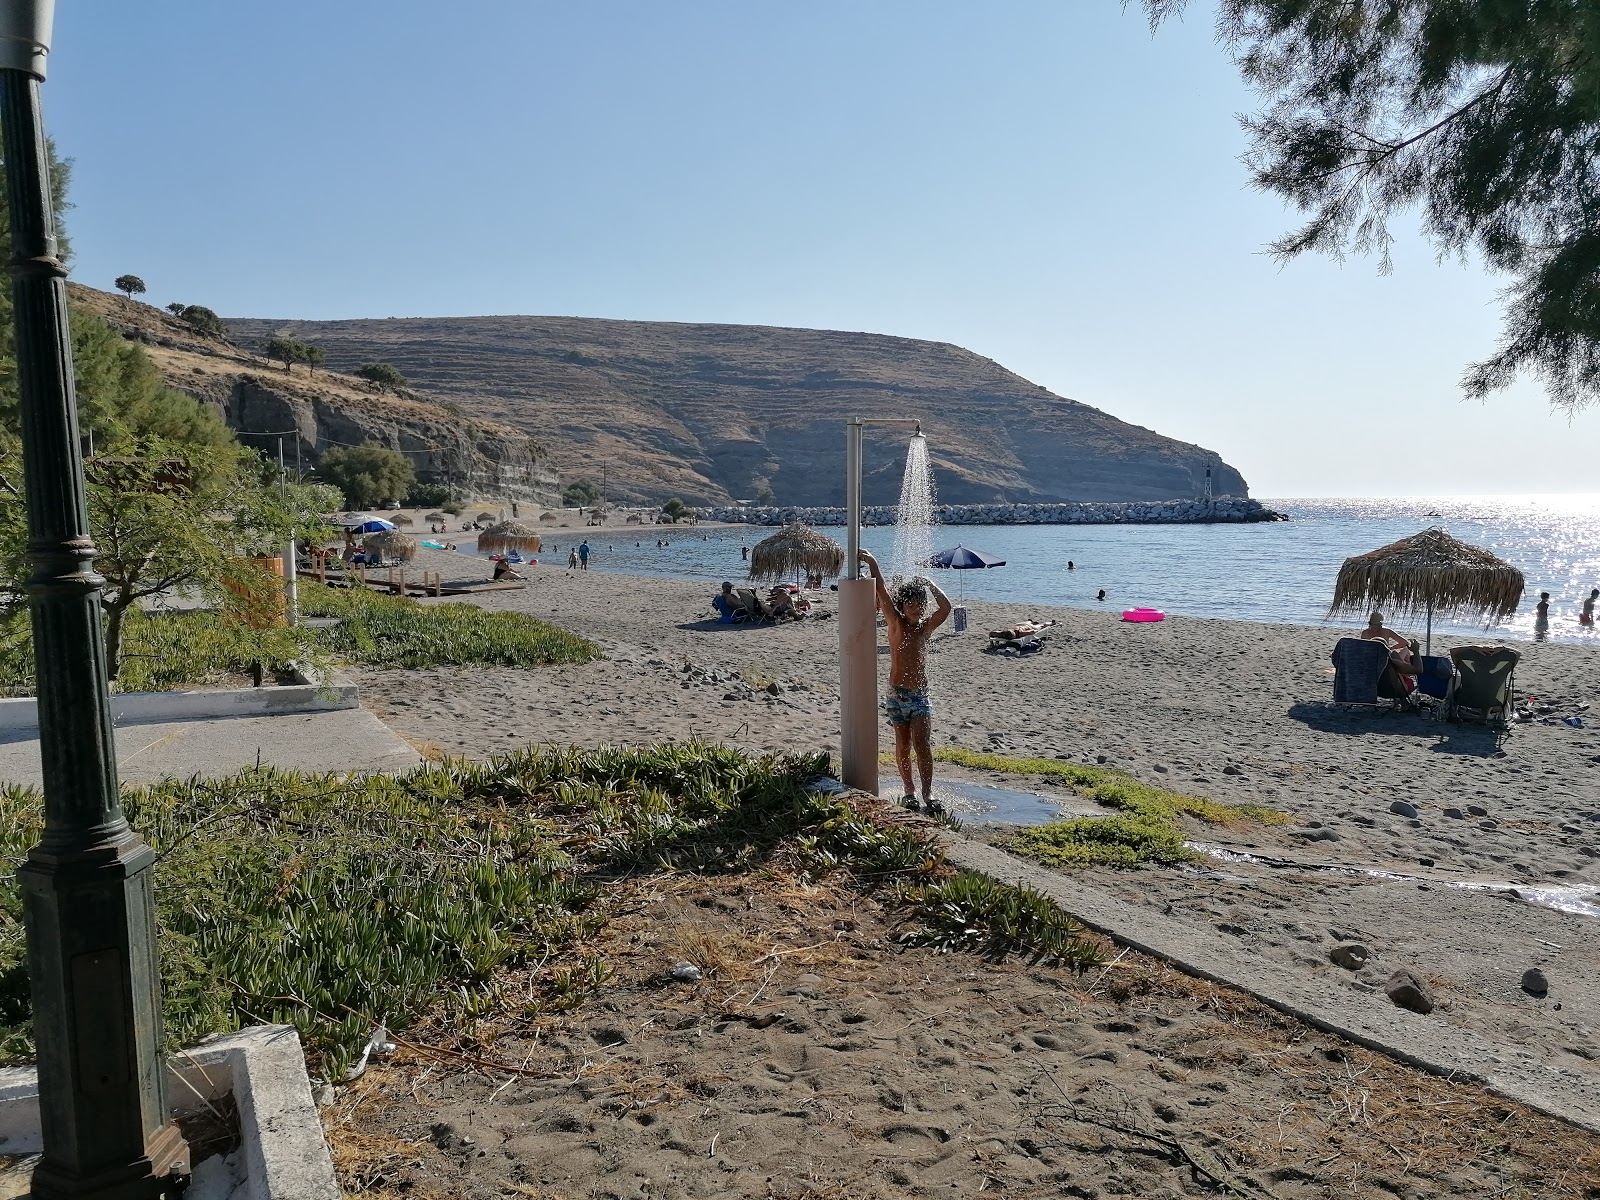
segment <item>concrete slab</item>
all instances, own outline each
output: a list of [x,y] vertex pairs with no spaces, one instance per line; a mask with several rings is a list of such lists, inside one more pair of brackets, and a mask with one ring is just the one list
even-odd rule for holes
[[956,867],[981,873],[999,882],[1024,885],[1045,894],[1090,929],[1133,949],[1164,959],[1189,974],[1237,988],[1293,1018],[1436,1075],[1479,1082],[1494,1093],[1584,1129],[1600,1133],[1600,1092],[1591,1076],[1542,1064],[1527,1050],[1512,1044],[1497,1044],[1475,1033],[1397,1008],[1379,991],[1367,996],[1324,987],[1245,950],[1223,935],[1128,903],[1062,874],[960,835],[941,833],[947,860]]
[[[168,1089],[174,1115],[189,1115],[225,1095],[233,1096],[240,1119],[241,1145],[235,1155],[194,1165],[198,1194],[223,1196],[231,1200],[338,1200],[341,1196],[307,1075],[302,1048],[293,1027],[266,1024],[212,1037],[168,1060]],[[36,1072],[30,1068],[0,1069],[0,1154],[25,1157],[0,1177],[0,1197],[24,1195],[42,1142]]]
[[[115,729],[121,781],[138,786],[170,778],[217,777],[259,764],[311,772],[398,772],[416,767],[423,759],[413,747],[371,713],[359,708],[316,712],[123,724]],[[39,787],[41,775],[37,732],[27,730],[0,732],[0,782]]]

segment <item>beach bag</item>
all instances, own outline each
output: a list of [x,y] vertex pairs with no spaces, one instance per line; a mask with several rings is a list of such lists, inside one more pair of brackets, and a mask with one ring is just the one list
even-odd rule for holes
[[953,629],[955,633],[965,633],[968,627],[968,611],[966,606],[954,606],[952,613],[953,619]]

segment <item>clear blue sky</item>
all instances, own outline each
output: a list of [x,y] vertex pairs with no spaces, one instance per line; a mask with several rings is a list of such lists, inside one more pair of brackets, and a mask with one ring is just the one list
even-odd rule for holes
[[1389,277],[1368,260],[1305,259],[1279,269],[1261,249],[1294,220],[1276,199],[1249,190],[1236,115],[1255,103],[1212,38],[1208,0],[1151,38],[1140,11],[1112,0],[724,2],[498,0],[107,4],[70,0],[59,6],[46,123],[74,167],[74,278],[104,288],[123,271],[145,278],[151,303],[203,303],[226,315],[318,318],[519,313],[773,324],[876,331],[959,343],[1061,393],[1224,454],[1263,496],[1600,491],[1600,410],[1566,420],[1528,383],[1481,404],[1460,399],[1458,377],[1498,336],[1497,281],[1474,264],[1442,264],[1404,227]]

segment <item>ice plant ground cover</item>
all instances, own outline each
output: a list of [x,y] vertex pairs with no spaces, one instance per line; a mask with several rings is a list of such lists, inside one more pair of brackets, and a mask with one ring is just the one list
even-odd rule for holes
[[[502,1021],[526,1021],[576,1006],[611,970],[593,940],[644,879],[691,874],[726,876],[781,860],[785,868],[871,890],[893,889],[907,917],[906,942],[1072,965],[1094,964],[1101,953],[1048,899],[950,871],[925,831],[875,822],[843,800],[807,790],[828,763],[821,755],[760,758],[726,748],[680,743],[641,751],[540,748],[499,756],[485,763],[434,763],[402,776],[339,777],[257,769],[216,781],[178,781],[127,793],[128,814],[161,857],[156,876],[167,1040],[175,1048],[215,1031],[266,1021],[293,1023],[305,1038],[314,1071],[340,1079],[380,1023],[399,1036],[423,1019],[453,1031],[462,1045],[476,1045]],[[0,891],[0,1059],[21,1062],[31,1055],[30,1003],[19,894],[13,881]],[[0,854],[13,869],[39,834],[40,797],[12,787],[0,793]]]

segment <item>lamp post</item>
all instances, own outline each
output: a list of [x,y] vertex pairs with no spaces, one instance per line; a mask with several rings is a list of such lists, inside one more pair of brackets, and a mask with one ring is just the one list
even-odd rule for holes
[[879,787],[878,756],[876,586],[873,580],[858,578],[862,515],[862,439],[866,424],[914,425],[920,434],[920,419],[852,419],[847,423],[846,470],[846,556],[844,573],[839,580],[841,776],[847,786],[876,795]]
[[127,824],[120,803],[100,610],[101,577],[94,572],[76,410],[64,277],[54,238],[46,147],[38,106],[53,18],[53,0],[0,0],[0,114],[13,252],[11,264],[30,570],[27,589],[37,665],[39,737],[44,790],[45,833],[18,871],[26,923],[44,1150],[31,1181],[34,1200],[145,1200],[163,1195],[188,1168],[188,1148],[167,1115],[151,873],[156,855]]

